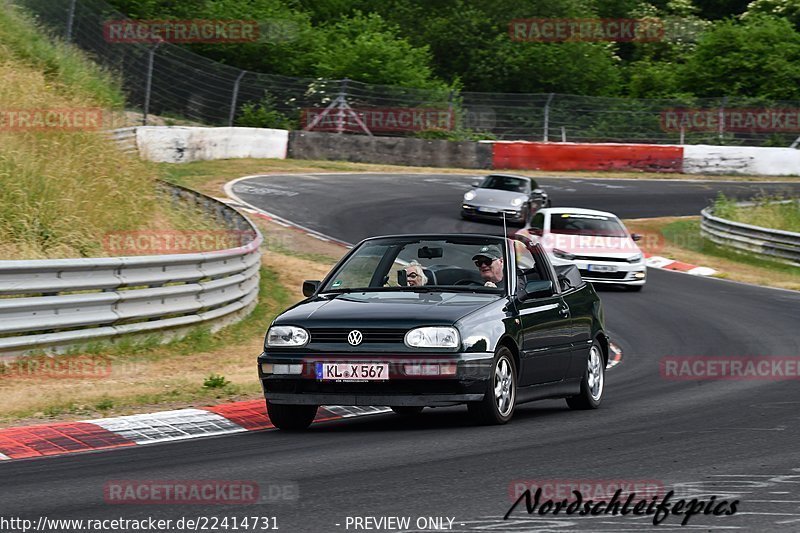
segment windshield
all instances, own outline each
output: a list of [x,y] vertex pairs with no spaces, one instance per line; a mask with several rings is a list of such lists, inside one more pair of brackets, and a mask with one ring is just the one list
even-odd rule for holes
[[358,290],[383,291],[408,291],[503,292],[504,285],[505,246],[501,237],[481,237],[475,236],[435,239],[409,236],[377,239],[365,242],[354,251],[343,264],[332,273],[321,292],[350,292]]
[[525,179],[515,177],[491,175],[487,176],[479,188],[484,188],[516,192],[525,193],[530,193],[530,181]]
[[587,235],[613,237],[626,237],[627,233],[619,220],[615,217],[602,215],[588,214],[560,213],[556,213],[551,216],[550,233]]

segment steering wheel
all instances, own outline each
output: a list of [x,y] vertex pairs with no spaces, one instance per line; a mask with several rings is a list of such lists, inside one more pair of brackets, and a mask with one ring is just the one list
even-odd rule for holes
[[466,278],[458,281],[453,284],[456,285],[472,285],[483,286],[483,283],[478,282],[472,279]]

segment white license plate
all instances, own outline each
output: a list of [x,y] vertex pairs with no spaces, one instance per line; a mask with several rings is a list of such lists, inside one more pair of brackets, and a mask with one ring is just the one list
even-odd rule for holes
[[316,365],[316,376],[318,380],[360,381],[383,380],[389,380],[389,367],[388,363],[326,363],[318,362]]
[[617,266],[605,265],[597,265],[591,264],[587,266],[589,271],[598,272],[615,272],[619,269]]
[[485,207],[479,207],[478,210],[479,212],[492,213],[497,213],[500,211],[499,210],[495,208]]

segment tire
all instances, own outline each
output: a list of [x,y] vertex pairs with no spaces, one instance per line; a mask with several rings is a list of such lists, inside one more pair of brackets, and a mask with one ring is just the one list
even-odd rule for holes
[[398,415],[404,417],[409,417],[418,415],[422,413],[424,407],[418,406],[397,406],[395,407],[389,407]]
[[468,404],[469,414],[476,423],[484,425],[498,425],[507,423],[513,417],[516,400],[517,374],[512,353],[507,347],[501,346],[495,355],[492,367],[492,373],[484,399],[479,402],[472,402]]
[[566,402],[570,408],[578,410],[584,410],[595,409],[599,407],[602,401],[602,395],[604,391],[605,367],[606,366],[601,347],[595,340],[590,348],[587,358],[587,366],[586,371],[580,385],[580,394],[566,398]]
[[267,414],[273,425],[281,430],[298,431],[307,429],[314,419],[318,410],[318,406],[312,405],[292,405],[274,404],[266,401]]

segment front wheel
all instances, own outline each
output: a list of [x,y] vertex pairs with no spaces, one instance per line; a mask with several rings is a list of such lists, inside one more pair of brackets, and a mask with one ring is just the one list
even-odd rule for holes
[[476,422],[485,425],[497,425],[507,423],[512,417],[515,409],[516,397],[516,370],[512,353],[507,347],[503,346],[498,349],[494,359],[493,368],[488,388],[482,401],[468,404],[469,413]]
[[602,396],[604,389],[605,361],[600,347],[595,340],[590,349],[587,360],[587,369],[581,382],[579,394],[571,397],[566,398],[567,403],[570,408],[580,410],[597,409],[602,401]]
[[266,403],[267,413],[270,420],[275,427],[284,430],[291,430],[295,431],[307,429],[314,419],[318,410],[318,406],[312,405],[287,405],[270,403],[267,399]]

